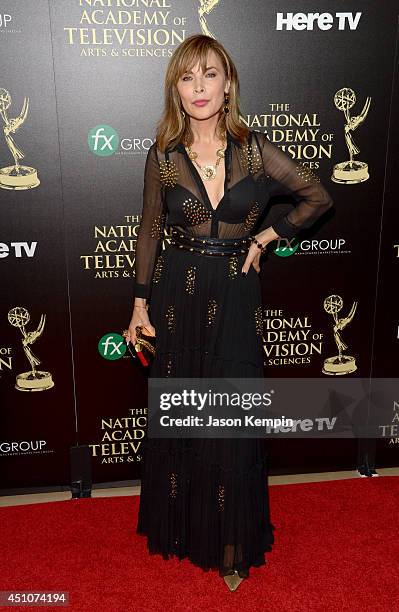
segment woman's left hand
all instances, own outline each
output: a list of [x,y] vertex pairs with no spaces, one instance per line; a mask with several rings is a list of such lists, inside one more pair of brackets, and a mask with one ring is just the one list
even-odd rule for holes
[[247,256],[242,268],[242,273],[247,273],[252,264],[258,275],[260,270],[260,258],[262,253],[261,251],[254,242],[252,242],[248,251]]
[[260,271],[260,258],[263,250],[268,243],[279,238],[278,234],[274,231],[272,227],[268,227],[257,235],[255,235],[256,240],[263,245],[263,249],[260,249],[255,242],[251,242],[246,259],[241,270],[243,274],[244,272],[246,275],[251,265],[253,265],[257,273],[261,272]]

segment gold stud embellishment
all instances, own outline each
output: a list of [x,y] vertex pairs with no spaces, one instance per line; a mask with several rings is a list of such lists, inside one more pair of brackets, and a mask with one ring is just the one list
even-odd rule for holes
[[166,217],[166,213],[162,213],[158,215],[153,219],[153,220],[150,232],[151,237],[158,239],[162,238],[164,234],[164,229]]
[[219,511],[223,511],[224,509],[225,492],[225,488],[223,485],[219,484],[218,489],[218,503]]
[[210,325],[214,323],[216,315],[217,307],[217,303],[214,299],[210,299],[208,302],[207,320],[207,324]]
[[299,162],[296,166],[296,171],[299,177],[305,181],[306,182],[320,182],[320,178],[307,166],[305,165],[301,162]]
[[192,198],[187,198],[183,203],[182,207],[186,217],[191,225],[193,226],[201,224],[205,222],[211,218],[211,213],[202,203],[195,200],[193,202]]
[[171,473],[170,476],[170,489],[169,496],[174,499],[175,497],[176,499],[177,491],[177,474],[175,473]]
[[186,284],[185,289],[186,293],[193,295],[194,293],[195,284],[196,266],[191,266],[191,267],[187,269],[186,276]]
[[164,259],[163,255],[159,255],[156,264],[154,271],[153,280],[154,283],[158,283],[161,277],[161,275],[164,263]]
[[175,309],[173,305],[169,305],[166,315],[168,328],[171,332],[175,331],[176,320]]
[[166,373],[166,377],[170,377],[172,369],[172,358],[170,357],[169,356],[166,367],[167,368]]
[[245,144],[239,151],[241,162],[244,168],[251,174],[253,174],[259,170],[263,166],[263,162],[258,150],[258,148],[249,144]]
[[263,325],[262,310],[262,306],[258,306],[255,310],[255,320],[256,334],[258,335],[262,335],[263,331]]
[[258,202],[254,202],[252,205],[250,210],[244,222],[244,229],[247,230],[253,229],[252,228],[259,214],[260,210],[260,206]]
[[236,278],[238,273],[238,257],[234,256],[236,257],[230,257],[229,260],[229,278],[232,279]]
[[170,160],[163,160],[159,162],[160,170],[160,180],[165,186],[172,187],[176,185],[179,174],[177,167],[174,161]]

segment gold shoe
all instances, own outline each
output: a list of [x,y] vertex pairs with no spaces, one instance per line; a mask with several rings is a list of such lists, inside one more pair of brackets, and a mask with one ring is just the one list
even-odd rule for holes
[[235,571],[234,574],[227,575],[223,577],[225,582],[227,585],[230,591],[235,591],[238,587],[240,583],[245,579],[241,577],[240,577],[237,571]]

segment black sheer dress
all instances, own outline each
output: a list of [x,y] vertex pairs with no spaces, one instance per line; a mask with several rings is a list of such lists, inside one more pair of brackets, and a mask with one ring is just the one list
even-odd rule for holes
[[[315,174],[271,143],[263,133],[254,130],[249,132],[247,144],[243,146],[228,133],[224,162],[225,173],[224,194],[216,209],[213,208],[200,175],[181,143],[162,154],[153,143],[149,150],[145,167],[142,216],[136,247],[134,296],[148,299],[150,320],[156,329],[157,353],[149,375],[155,377],[264,377],[262,339],[263,327],[260,279],[252,264],[246,277],[240,273],[247,254],[211,257],[177,248],[168,242],[164,232],[166,225],[182,229],[193,236],[216,237],[231,240],[251,235],[272,194],[291,193],[297,202],[294,208],[271,224],[279,237],[291,239],[301,229],[309,226],[332,205],[331,197]],[[248,576],[250,567],[265,564],[265,551],[270,551],[274,540],[269,511],[266,439],[152,439],[147,437],[143,445],[141,492],[137,534],[147,535],[148,552],[188,559],[205,570],[216,569],[222,577],[237,570],[240,576]]]

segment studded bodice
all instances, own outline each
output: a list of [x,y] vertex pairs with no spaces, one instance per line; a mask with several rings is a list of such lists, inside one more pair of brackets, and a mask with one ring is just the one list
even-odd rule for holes
[[225,172],[224,193],[216,208],[212,207],[205,185],[197,168],[189,157],[183,143],[160,153],[155,142],[148,151],[145,167],[142,215],[136,247],[134,296],[149,298],[155,262],[160,249],[166,225],[182,229],[193,236],[214,237],[226,239],[242,238],[248,236],[257,225],[258,231],[264,228],[257,223],[264,215],[265,209],[271,196],[281,194],[291,194],[297,203],[294,208],[273,222],[272,227],[280,237],[290,239],[303,227],[308,227],[332,205],[332,199],[315,173],[302,163],[293,159],[268,140],[266,135],[254,129],[248,133],[247,143],[243,145],[228,132],[224,163]]

